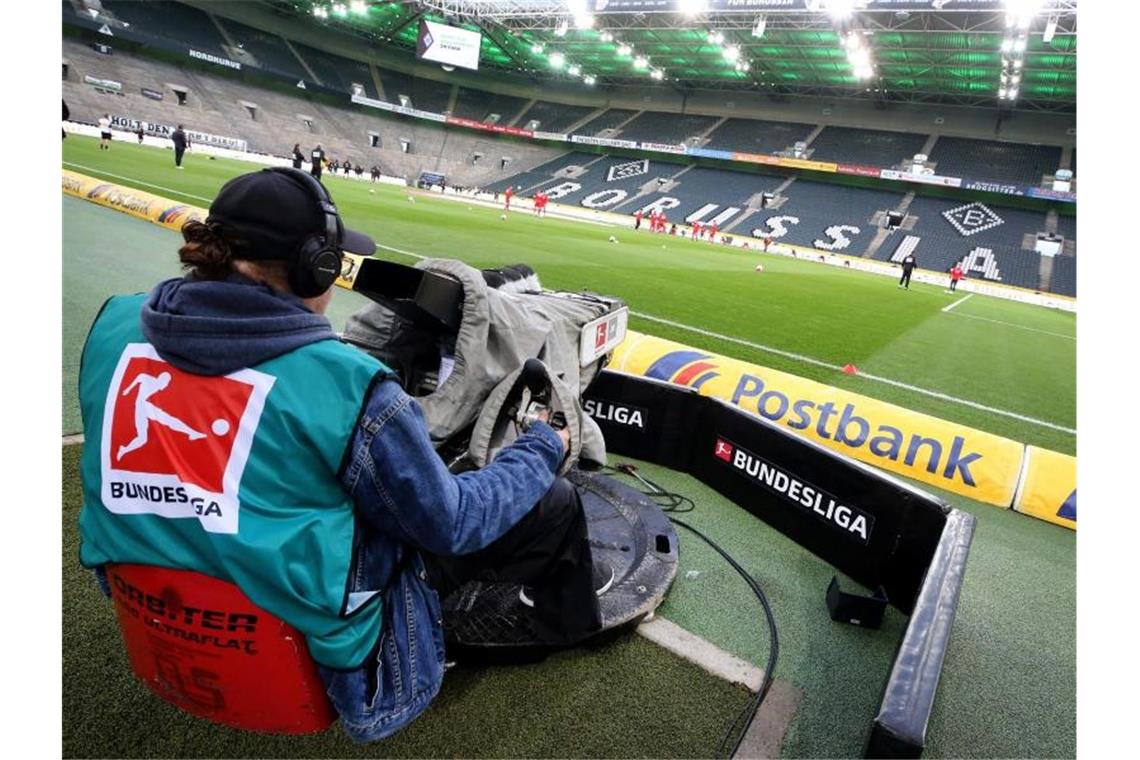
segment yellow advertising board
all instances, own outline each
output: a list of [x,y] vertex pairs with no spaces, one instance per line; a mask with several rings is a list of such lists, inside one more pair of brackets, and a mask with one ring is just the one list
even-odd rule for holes
[[852,458],[975,500],[1006,508],[1011,505],[1020,472],[1024,447],[1021,443],[909,410],[888,403],[785,373],[691,348],[678,343],[631,331],[615,351],[609,368],[694,388],[703,395],[721,398]]
[[204,219],[208,211],[197,207],[178,203],[166,198],[101,180],[67,170],[62,170],[62,188],[65,193],[123,212],[177,231],[190,219]]
[[1014,503],[1014,509],[1022,513],[1075,530],[1077,522],[1076,504],[1077,500],[1077,459],[1072,456],[1031,446],[1027,447],[1021,480]]

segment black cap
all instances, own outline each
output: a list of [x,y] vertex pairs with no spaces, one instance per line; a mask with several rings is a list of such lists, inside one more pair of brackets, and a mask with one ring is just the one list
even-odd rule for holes
[[[255,260],[287,260],[295,254],[305,239],[315,234],[322,235],[326,233],[326,222],[316,186],[310,189],[304,184],[308,179],[317,184],[316,178],[292,175],[296,170],[285,171],[265,169],[235,177],[221,188],[210,207],[207,223],[219,223],[223,235],[232,241],[242,241],[233,251],[236,258]],[[368,235],[345,228],[337,213],[337,225],[340,241],[331,241],[343,251],[364,255],[375,253],[376,245]],[[335,206],[330,203],[326,206],[335,213]]]

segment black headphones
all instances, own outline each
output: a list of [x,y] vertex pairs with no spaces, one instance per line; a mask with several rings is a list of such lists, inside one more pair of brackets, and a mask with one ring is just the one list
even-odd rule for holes
[[267,170],[287,175],[304,187],[316,202],[325,219],[325,229],[323,234],[314,234],[307,237],[290,257],[288,263],[288,279],[291,290],[300,298],[311,298],[322,294],[334,284],[341,271],[343,253],[340,247],[342,241],[341,224],[337,210],[324,186],[306,172],[290,167],[273,167]]

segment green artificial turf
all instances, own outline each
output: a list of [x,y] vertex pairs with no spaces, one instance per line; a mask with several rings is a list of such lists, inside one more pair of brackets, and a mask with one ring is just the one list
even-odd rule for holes
[[[348,224],[371,234],[382,245],[428,255],[458,258],[478,267],[529,262],[549,288],[588,289],[622,296],[635,311],[839,365],[855,364],[861,371],[1072,429],[1075,425],[1075,317],[1071,314],[977,295],[950,312],[940,311],[959,297],[932,285],[915,284],[910,291],[900,291],[890,278],[676,238],[618,229],[619,244],[606,242],[615,229],[513,212],[505,223],[495,209],[420,195],[413,204],[404,189],[328,177],[324,179]],[[848,389],[1021,441],[1069,453],[1075,451],[1075,435],[874,381],[635,317],[633,328]],[[256,167],[248,163],[190,155],[182,172],[173,169],[170,152],[117,142],[110,151],[97,151],[95,139],[70,137],[64,147],[64,166],[204,207],[228,178]],[[756,260],[765,262],[762,275],[753,271]]]
[[131,675],[110,602],[99,592],[92,575],[78,564],[77,518],[82,496],[78,469],[79,445],[63,448],[63,757],[708,757],[714,755],[728,725],[746,703],[748,694],[632,633],[600,647],[563,652],[536,665],[484,668],[460,666],[447,673],[441,694],[424,715],[389,739],[371,745],[354,745],[336,724],[322,734],[306,737],[265,736],[226,728],[189,716],[159,700]]

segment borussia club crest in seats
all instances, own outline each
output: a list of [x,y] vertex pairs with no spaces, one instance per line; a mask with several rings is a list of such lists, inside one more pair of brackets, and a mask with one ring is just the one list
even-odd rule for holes
[[1003,224],[1004,220],[986,206],[977,201],[942,212],[943,217],[963,236],[971,236]]
[[648,159],[642,159],[640,160],[634,160],[614,165],[609,168],[606,179],[607,182],[613,182],[628,179],[647,174],[649,165]]

